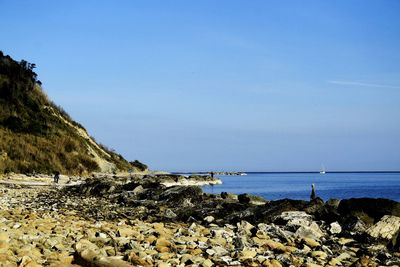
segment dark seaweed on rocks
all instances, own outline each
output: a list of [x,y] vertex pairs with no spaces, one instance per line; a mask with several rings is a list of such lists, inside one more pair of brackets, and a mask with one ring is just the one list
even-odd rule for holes
[[381,219],[385,215],[392,215],[400,217],[400,203],[392,200],[379,198],[378,199],[368,198],[352,198],[350,199],[343,200],[339,202],[338,210],[339,214],[345,217],[356,217],[360,218],[363,222],[367,224],[371,224],[375,223]]

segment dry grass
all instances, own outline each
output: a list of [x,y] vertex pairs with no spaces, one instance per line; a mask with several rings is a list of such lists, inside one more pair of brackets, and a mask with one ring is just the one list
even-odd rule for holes
[[[94,160],[88,149],[88,141],[78,134],[75,127],[83,127],[78,123],[72,120],[62,108],[50,101],[40,86],[36,75],[33,71],[33,65],[25,61],[17,62],[0,52],[0,174],[8,172],[29,173],[35,172],[46,173],[52,173],[58,171],[65,174],[77,174],[88,173],[99,170],[99,166]],[[117,169],[124,171],[133,167],[120,155],[111,151],[107,150],[109,156],[105,155],[100,149],[92,145],[92,149],[106,160],[115,164]],[[65,123],[66,119],[71,124]]]

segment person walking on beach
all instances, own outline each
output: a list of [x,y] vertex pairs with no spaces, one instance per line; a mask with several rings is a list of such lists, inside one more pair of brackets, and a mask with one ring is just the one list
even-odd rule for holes
[[316,197],[315,189],[315,185],[313,184],[311,185],[312,189],[310,197],[310,200],[314,200]]
[[54,183],[58,183],[59,179],[60,172],[56,171],[54,175]]
[[210,172],[211,178],[214,178],[214,172]]

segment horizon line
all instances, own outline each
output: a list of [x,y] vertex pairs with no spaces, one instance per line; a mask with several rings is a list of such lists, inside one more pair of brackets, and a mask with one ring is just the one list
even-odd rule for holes
[[[184,174],[197,173],[201,174],[213,172],[234,173],[320,173],[320,171],[195,171],[191,172],[186,171],[182,172],[176,171],[170,172],[172,173],[180,173]],[[341,171],[338,170],[334,171],[325,171],[325,173],[400,173],[400,170],[379,170],[367,171],[363,170],[349,171]]]

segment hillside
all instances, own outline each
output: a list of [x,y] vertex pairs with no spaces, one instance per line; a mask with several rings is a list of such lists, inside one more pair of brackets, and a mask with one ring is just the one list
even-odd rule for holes
[[105,172],[124,171],[131,169],[141,170],[148,167],[138,161],[130,163],[121,156],[109,150],[95,141],[87,132],[83,126],[72,120],[66,112],[49,100],[41,87],[41,82],[37,79],[37,75],[34,71],[35,65],[23,60],[18,62],[0,52],[0,174],[9,172],[24,173],[52,173],[56,171],[66,174],[86,174],[97,171]]

